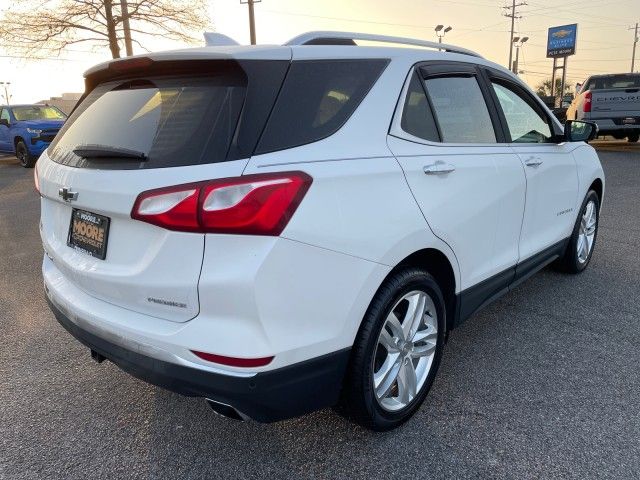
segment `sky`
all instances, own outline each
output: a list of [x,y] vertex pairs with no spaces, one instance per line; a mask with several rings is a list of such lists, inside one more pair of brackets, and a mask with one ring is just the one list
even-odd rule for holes
[[[489,59],[506,66],[508,62],[510,19],[505,17],[503,8],[511,0],[263,0],[255,5],[257,40],[258,44],[281,44],[301,33],[313,30],[340,30],[412,37],[428,40],[437,40],[434,28],[439,23],[453,28],[445,36],[444,42],[472,49]],[[552,60],[545,57],[547,28],[578,22],[577,54],[568,59],[568,81],[571,86],[591,74],[630,71],[634,31],[630,30],[640,19],[640,0],[525,0],[527,4],[517,8],[520,17],[516,22],[516,35],[529,37],[520,54],[521,77],[532,87],[551,76]],[[89,44],[77,44],[54,59],[14,59],[0,44],[0,82],[11,82],[10,91],[12,103],[29,103],[57,96],[64,92],[83,92],[83,72],[94,64],[111,59],[107,46],[93,47]],[[209,0],[211,26],[208,30],[227,34],[241,43],[249,43],[247,6],[240,4],[240,0]],[[185,47],[185,44],[159,40],[145,41],[147,49],[154,51]],[[640,70],[640,44],[636,56],[636,70]],[[8,5],[11,0],[0,0],[0,10]],[[134,54],[144,52],[134,48]]]

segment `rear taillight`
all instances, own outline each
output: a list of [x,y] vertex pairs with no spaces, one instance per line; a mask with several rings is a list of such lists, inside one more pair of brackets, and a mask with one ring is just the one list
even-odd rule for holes
[[586,91],[584,95],[583,112],[587,113],[591,112],[592,104],[592,94],[590,91]]
[[181,185],[147,191],[140,194],[136,200],[131,214],[132,218],[171,230],[192,232],[267,235],[277,236],[282,232],[303,198],[312,182],[312,178],[303,172],[287,172],[283,173],[260,174]]

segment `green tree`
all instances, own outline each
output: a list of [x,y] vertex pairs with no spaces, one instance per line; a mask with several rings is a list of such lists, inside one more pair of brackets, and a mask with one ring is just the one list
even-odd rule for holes
[[[562,82],[562,78],[556,78],[555,83],[554,96],[557,103],[564,95],[572,93],[572,88],[568,81],[565,85],[564,93],[561,93]],[[536,87],[536,93],[540,96],[551,96],[552,79],[547,79],[539,83]]]
[[131,0],[125,2],[127,14],[123,15],[122,0],[14,0],[0,12],[0,44],[6,50],[28,56],[40,54],[49,55],[58,55],[68,46],[84,42],[109,47],[113,58],[119,58],[124,39],[123,28],[123,21],[128,19],[133,43],[144,49],[143,41],[152,37],[158,37],[187,42],[194,42],[196,33],[200,35],[209,23],[206,0]]

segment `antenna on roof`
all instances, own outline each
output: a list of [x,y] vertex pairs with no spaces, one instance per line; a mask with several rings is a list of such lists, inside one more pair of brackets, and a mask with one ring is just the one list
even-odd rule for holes
[[230,37],[226,35],[220,33],[212,32],[205,32],[204,34],[205,42],[206,46],[236,46],[240,44]]

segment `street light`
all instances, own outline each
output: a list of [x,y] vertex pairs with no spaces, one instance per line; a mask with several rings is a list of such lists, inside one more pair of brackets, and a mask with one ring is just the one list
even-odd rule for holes
[[442,43],[442,39],[445,35],[448,32],[452,30],[452,27],[450,26],[445,27],[444,25],[438,25],[435,27],[435,31],[440,43]]
[[529,37],[525,36],[523,37],[514,37],[513,39],[513,43],[516,48],[516,56],[512,66],[512,72],[517,75],[519,72],[518,68],[519,56],[519,51],[522,46],[528,41]]

